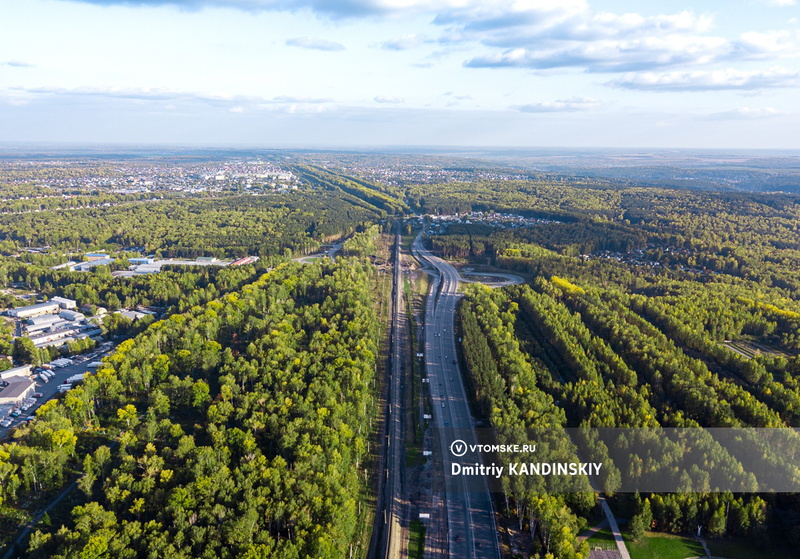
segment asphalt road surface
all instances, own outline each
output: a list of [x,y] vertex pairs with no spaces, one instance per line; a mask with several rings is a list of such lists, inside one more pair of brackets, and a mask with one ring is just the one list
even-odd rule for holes
[[[460,278],[456,269],[445,261],[430,254],[422,245],[422,232],[415,240],[412,247],[413,254],[426,268],[432,279],[425,312],[425,363],[433,400],[433,422],[440,435],[438,452],[443,464],[448,464],[450,440],[445,434],[456,429],[467,444],[478,444],[457,359],[455,335],[453,329],[456,304],[460,295],[457,291]],[[437,559],[446,558],[499,559],[500,555],[492,503],[488,490],[468,492],[464,478],[445,475],[445,492],[441,497],[442,509],[431,511],[431,524],[446,524],[444,529],[427,531],[430,536],[445,532],[447,541],[434,537],[426,538],[426,558]]]
[[316,253],[311,255],[296,258],[292,259],[303,264],[307,264],[312,261],[319,258],[327,257],[335,259],[336,253],[342,248],[344,241],[342,241],[334,244],[324,251],[320,253]]

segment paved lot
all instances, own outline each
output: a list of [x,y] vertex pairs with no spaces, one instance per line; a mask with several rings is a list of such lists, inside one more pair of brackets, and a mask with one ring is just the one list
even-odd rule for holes
[[38,375],[34,377],[36,381],[36,392],[42,394],[35,405],[22,413],[19,417],[13,419],[12,424],[6,428],[0,428],[0,441],[11,435],[13,429],[17,427],[22,421],[34,416],[37,409],[43,404],[58,394],[58,386],[71,376],[87,372],[89,363],[100,360],[112,350],[109,350],[94,358],[59,369],[52,369],[55,374],[54,378],[47,383],[39,380]]
[[590,552],[589,559],[620,559],[621,555],[620,555],[619,551],[613,550],[591,550]]

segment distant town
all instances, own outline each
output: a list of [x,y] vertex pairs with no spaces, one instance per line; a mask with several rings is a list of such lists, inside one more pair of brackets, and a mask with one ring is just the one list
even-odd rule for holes
[[[135,194],[170,191],[191,193],[212,192],[234,189],[256,192],[278,190],[297,190],[300,185],[299,179],[291,172],[265,161],[235,159],[213,164],[183,164],[160,161],[149,164],[139,163],[135,164],[116,161],[106,162],[59,160],[46,162],[21,160],[17,161],[0,161],[0,172],[10,184],[32,184],[68,195],[81,191],[97,189],[106,193],[121,194]],[[49,167],[53,173],[46,172]]]

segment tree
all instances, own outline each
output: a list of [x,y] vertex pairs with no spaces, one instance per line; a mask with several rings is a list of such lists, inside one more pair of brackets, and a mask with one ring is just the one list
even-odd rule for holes
[[714,510],[708,522],[708,526],[707,531],[709,536],[714,537],[720,537],[724,535],[726,531],[726,523],[725,504],[721,502]]
[[649,499],[645,499],[639,506],[639,510],[630,520],[628,524],[628,531],[630,536],[634,541],[638,541],[644,537],[645,530],[649,530],[651,526],[653,517]]
[[12,354],[15,361],[19,364],[41,365],[41,361],[40,352],[29,337],[24,336],[15,339]]

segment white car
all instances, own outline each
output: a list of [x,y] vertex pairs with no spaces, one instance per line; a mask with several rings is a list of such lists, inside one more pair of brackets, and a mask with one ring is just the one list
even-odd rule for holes
[[1,421],[0,422],[0,427],[8,427],[11,425],[12,421],[9,419],[5,419]]

